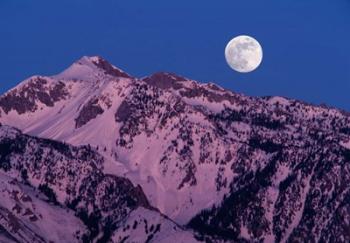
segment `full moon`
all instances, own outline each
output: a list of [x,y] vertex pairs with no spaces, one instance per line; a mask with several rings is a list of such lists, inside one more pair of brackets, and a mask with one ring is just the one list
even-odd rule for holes
[[242,35],[234,38],[228,43],[225,49],[225,57],[228,64],[231,68],[238,72],[247,73],[253,71],[261,64],[263,56],[263,52],[261,46],[257,40],[249,36]]

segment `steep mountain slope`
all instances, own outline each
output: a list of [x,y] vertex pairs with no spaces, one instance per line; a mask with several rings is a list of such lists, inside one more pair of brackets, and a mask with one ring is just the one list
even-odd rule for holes
[[75,217],[73,211],[48,203],[46,198],[43,194],[7,175],[1,171],[0,174],[0,194],[1,198],[0,203],[0,242],[57,242],[61,241],[68,242],[80,242],[82,235],[86,233],[87,229],[79,219]]
[[[1,123],[15,126],[30,134],[65,141],[74,145],[89,144],[98,150],[104,157],[103,170],[111,174],[128,177],[135,185],[140,184],[151,204],[180,224],[188,223],[205,238],[240,240],[290,241],[309,238],[313,241],[333,237],[346,242],[349,230],[348,217],[348,191],[350,135],[350,116],[344,112],[325,107],[313,106],[294,100],[276,97],[253,98],[227,91],[213,84],[203,84],[169,73],[158,73],[140,80],[134,78],[97,57],[84,57],[61,74],[51,77],[33,77],[0,97]],[[26,110],[19,108],[18,103],[28,104]]]
[[[186,232],[161,214],[149,204],[140,186],[134,187],[128,179],[102,173],[103,158],[89,147],[74,147],[59,142],[27,136],[19,131],[7,126],[0,126],[0,192],[3,197],[0,204],[0,218],[1,236],[9,240],[21,242],[90,242],[93,238],[97,242],[105,242],[113,237],[115,243],[135,236],[142,242],[164,236],[172,235],[182,237],[187,237],[191,242],[195,242],[191,232]],[[136,225],[129,231],[130,225],[135,220],[139,220],[153,228],[144,230]]]
[[[239,153],[239,158],[231,168],[237,175],[230,184],[230,192],[221,204],[206,210],[191,220],[189,225],[206,235],[218,236],[225,239],[237,241],[242,240],[264,240],[268,242],[302,242],[306,240],[310,242],[350,242],[350,226],[349,222],[350,212],[350,155],[349,136],[336,132],[337,126],[333,125],[331,130],[311,127],[285,135],[281,127],[273,135],[270,129],[257,129],[249,142],[241,147]],[[220,121],[220,125],[227,126],[227,121]],[[288,122],[282,125],[287,126]]]

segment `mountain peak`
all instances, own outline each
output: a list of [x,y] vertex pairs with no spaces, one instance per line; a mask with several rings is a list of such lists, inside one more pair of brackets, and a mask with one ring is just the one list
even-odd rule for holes
[[98,56],[84,56],[82,57],[73,63],[74,64],[80,65],[91,66],[95,65],[96,66],[95,62],[96,63],[99,63],[101,59],[102,60],[105,60],[102,57]]
[[127,78],[131,78],[131,76],[125,72],[109,63],[108,61],[103,58],[99,56],[84,56],[71,65],[71,66],[55,77],[63,79],[74,79],[89,80],[97,74],[102,74],[111,76],[116,77]]

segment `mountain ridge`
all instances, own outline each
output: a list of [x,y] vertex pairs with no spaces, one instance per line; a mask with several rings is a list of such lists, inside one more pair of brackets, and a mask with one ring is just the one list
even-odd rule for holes
[[[346,231],[342,232],[337,227],[348,227],[345,220],[333,218],[338,217],[331,200],[343,205],[342,210],[347,210],[347,189],[339,186],[348,182],[347,175],[350,145],[350,115],[339,110],[310,105],[296,100],[279,97],[251,97],[229,91],[214,84],[204,84],[167,72],[160,72],[141,79],[134,78],[118,69],[119,74],[102,71],[93,62],[103,58],[93,57],[87,60],[89,68],[82,73],[79,65],[74,64],[63,74],[26,82],[28,86],[22,85],[0,96],[0,123],[16,126],[28,134],[58,140],[77,146],[88,144],[104,157],[103,173],[126,177],[135,185],[140,185],[151,205],[180,225],[186,225],[197,231],[197,239],[220,241],[268,241],[284,242],[312,237],[315,241],[325,239],[324,234],[347,239]],[[328,215],[337,223],[327,225],[322,224],[323,214]],[[29,108],[19,112],[14,104],[21,104],[28,99]],[[318,201],[316,206],[309,202],[311,197],[317,200],[316,194],[330,201]],[[312,214],[304,212],[304,208],[318,212]],[[319,220],[317,224],[305,224],[311,220]],[[340,179],[336,176],[345,173]],[[323,188],[330,188],[331,193]],[[329,187],[321,186],[326,183]]]

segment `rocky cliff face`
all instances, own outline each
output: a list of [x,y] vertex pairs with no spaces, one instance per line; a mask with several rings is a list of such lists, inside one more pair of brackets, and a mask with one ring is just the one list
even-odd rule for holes
[[[31,96],[34,106],[41,109],[29,109],[20,112],[12,105],[4,105],[0,102],[1,122],[18,128],[29,134],[61,141],[78,146],[88,144],[101,155],[101,162],[97,163],[103,179],[98,179],[95,184],[115,180],[110,177],[127,178],[133,185],[140,185],[145,194],[141,203],[145,201],[181,225],[186,225],[197,231],[196,238],[211,241],[274,241],[279,242],[308,240],[313,241],[330,241],[334,239],[345,242],[349,239],[349,204],[348,195],[350,136],[350,116],[345,112],[330,108],[310,105],[299,101],[278,97],[253,98],[227,91],[213,84],[204,84],[170,73],[157,73],[143,79],[134,78],[98,57],[84,57],[61,74],[51,77],[41,77],[49,88],[45,89],[47,94],[58,85],[62,89],[58,98],[50,98],[52,103],[43,102],[37,95]],[[33,87],[27,81],[2,96],[0,100],[11,94],[12,103],[17,104]],[[118,233],[114,237],[124,237]]]
[[17,112],[18,114],[22,114],[30,112],[35,112],[42,107],[38,106],[38,102],[48,107],[53,107],[55,103],[66,98],[68,94],[63,82],[53,82],[39,76],[35,76],[30,79],[25,83],[22,86],[20,90],[14,90],[8,92],[0,98],[0,105],[4,113],[7,114],[11,111]]

